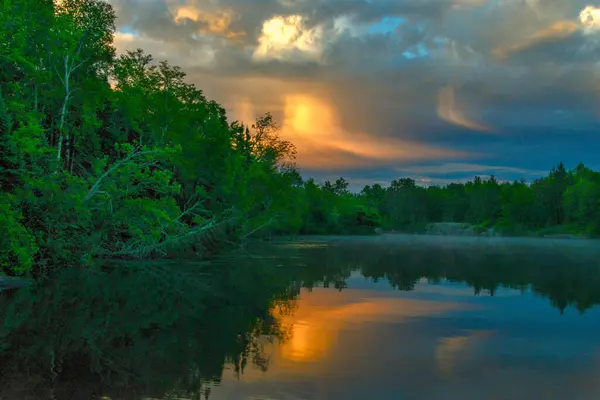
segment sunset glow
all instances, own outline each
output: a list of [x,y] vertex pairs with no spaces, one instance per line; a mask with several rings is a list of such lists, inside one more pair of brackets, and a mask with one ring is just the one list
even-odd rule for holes
[[[431,315],[457,309],[465,306],[457,304],[394,298],[387,298],[367,297],[373,293],[364,292],[365,296],[360,302],[349,302],[342,293],[325,289],[317,289],[311,292],[303,291],[301,297],[297,302],[297,309],[290,315],[279,315],[275,309],[274,314],[287,326],[292,326],[292,334],[288,341],[276,347],[275,363],[280,357],[283,361],[299,363],[314,362],[330,357],[332,352],[336,351],[336,342],[341,331],[364,324],[388,321],[392,320],[398,322],[408,318]],[[293,367],[291,363],[284,364]]]
[[234,39],[244,36],[244,32],[234,32],[230,31],[230,25],[235,17],[231,11],[212,12],[208,12],[196,7],[188,5],[183,5],[175,8],[173,11],[175,22],[180,24],[184,23],[188,20],[205,23],[205,27],[199,29],[199,32],[215,34],[224,36],[230,39]]
[[469,331],[467,335],[443,338],[436,347],[435,356],[436,363],[439,373],[446,378],[451,378],[454,372],[455,367],[461,363],[461,357],[465,356],[471,347],[475,346],[477,342],[488,337],[493,332],[489,331]]
[[[506,179],[534,178],[541,168],[525,165],[526,158],[517,155],[524,141],[509,139],[514,128],[543,126],[546,131],[543,144],[530,142],[526,154],[547,154],[538,150],[566,137],[559,130],[576,131],[587,138],[571,142],[591,141],[600,119],[600,95],[598,57],[600,50],[600,5],[550,0],[497,1],[487,0],[454,0],[416,9],[398,3],[395,15],[375,3],[369,12],[342,2],[319,9],[306,2],[278,1],[275,8],[259,2],[183,1],[158,1],[155,21],[143,15],[126,0],[111,0],[119,17],[114,41],[118,52],[142,47],[159,60],[166,59],[185,68],[189,80],[231,112],[231,117],[250,124],[259,116],[270,111],[281,128],[280,135],[297,146],[297,166],[323,177],[352,171],[349,179],[363,182],[367,178],[359,171],[369,171],[369,178],[386,183],[398,177],[399,170],[427,170],[442,162],[501,167]],[[468,179],[484,170],[441,177],[416,174],[412,177],[440,183],[450,179]],[[540,135],[528,135],[529,140],[542,140]],[[556,109],[565,117],[553,120]],[[586,159],[579,150],[576,162]],[[576,108],[585,107],[583,119]],[[561,157],[554,153],[545,163]],[[167,19],[158,19],[167,9]]]
[[451,85],[447,85],[439,91],[437,102],[437,112],[439,117],[444,120],[451,123],[471,130],[483,132],[491,132],[492,130],[487,126],[468,119],[463,113],[455,97],[455,88]]
[[309,58],[318,58],[322,50],[321,45],[323,33],[322,28],[318,27],[309,29],[305,27],[303,17],[299,15],[293,15],[289,16],[278,16],[264,22],[261,35],[258,40],[258,45],[252,57],[259,60],[292,58],[295,52]]
[[[460,153],[440,148],[432,147],[395,138],[383,138],[375,141],[367,132],[347,132],[342,128],[335,108],[325,101],[313,95],[294,94],[285,96],[280,134],[284,139],[292,141],[298,149],[298,157],[297,162],[300,167],[318,168],[341,168],[364,163],[363,165],[374,165],[380,162],[399,160],[415,160],[433,157],[460,157]],[[247,121],[256,114],[249,102],[245,100],[237,100],[234,112],[238,119]]]
[[568,20],[555,21],[554,23],[535,32],[531,35],[523,39],[522,41],[505,46],[499,47],[492,50],[492,55],[499,59],[505,59],[513,54],[515,54],[536,46],[549,42],[568,38],[576,32],[579,27],[575,21]]

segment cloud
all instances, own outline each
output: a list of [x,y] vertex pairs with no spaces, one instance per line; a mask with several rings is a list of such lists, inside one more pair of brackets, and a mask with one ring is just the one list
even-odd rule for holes
[[482,132],[492,132],[491,128],[468,119],[458,107],[456,99],[454,86],[450,85],[447,85],[438,92],[437,112],[439,117],[453,124],[472,130]]
[[227,10],[216,12],[205,11],[196,7],[188,5],[182,5],[174,8],[173,12],[175,22],[178,24],[186,24],[189,20],[199,24],[198,31],[201,33],[206,33],[225,36],[226,38],[233,39],[245,36],[245,32],[241,31],[232,31],[229,29],[234,17],[232,12]]
[[292,60],[297,56],[304,56],[317,59],[321,56],[323,37],[323,31],[322,27],[305,28],[302,15],[291,15],[289,16],[278,16],[265,21],[262,28],[261,35],[258,39],[258,45],[253,53],[253,59],[258,60],[267,60],[271,59],[282,60]]
[[570,37],[578,30],[579,26],[575,21],[569,20],[561,20],[553,23],[549,26],[536,31],[531,35],[525,38],[521,41],[507,46],[497,48],[492,50],[492,54],[497,58],[502,59],[506,59],[512,54],[524,51],[526,50],[545,43],[560,41]]
[[386,163],[407,160],[414,160],[445,157],[450,158],[467,155],[459,152],[430,146],[394,137],[382,137],[375,139],[370,135],[366,133],[341,128],[335,109],[328,103],[318,98],[305,95],[290,95],[285,98],[284,120],[282,128],[284,136],[296,143],[300,154],[299,163],[300,167],[324,168],[322,169],[359,166],[373,166],[380,162]]
[[488,180],[492,175],[500,182],[519,180],[523,178],[526,182],[530,182],[537,178],[547,174],[547,170],[530,169],[511,166],[491,165],[472,163],[455,163],[451,162],[434,164],[426,162],[413,162],[402,166],[386,165],[365,170],[356,168],[349,170],[340,169],[324,172],[318,169],[311,169],[307,170],[307,176],[315,177],[318,183],[322,183],[327,180],[333,181],[342,175],[347,179],[351,191],[358,192],[363,189],[365,185],[379,184],[383,186],[388,186],[392,180],[400,178],[413,178],[417,184],[424,187],[437,185],[444,186],[454,182],[465,183],[472,180],[475,175]]
[[597,32],[600,28],[600,7],[587,6],[580,12],[579,17],[580,21],[584,27],[585,30],[592,33]]
[[223,102],[230,105],[229,110],[232,118],[247,124],[251,123],[257,116],[267,111],[272,112],[281,127],[280,135],[285,139],[293,141],[298,149],[297,164],[304,169],[324,169],[328,170],[391,165],[401,162],[431,159],[451,159],[471,157],[468,152],[419,142],[418,140],[391,135],[374,137],[368,130],[369,125],[357,123],[353,126],[342,119],[336,106],[338,92],[336,88],[303,80],[294,81],[269,78],[210,78],[206,75],[198,75],[195,79],[208,82],[204,88],[207,93],[211,94],[219,92],[232,94],[223,96]]
[[[282,125],[282,135],[299,146],[299,164],[307,171],[347,171],[359,178],[360,171],[385,168],[385,176],[408,164],[426,169],[431,164],[505,165],[530,171],[542,169],[566,156],[558,149],[569,139],[570,158],[593,162],[588,146],[596,140],[591,133],[600,129],[600,4],[594,5],[585,0],[297,0],[146,0],[141,7],[139,0],[110,0],[118,14],[117,50],[144,48],[158,59],[166,59],[185,68],[191,82],[196,83],[210,97],[222,103],[233,117],[248,122],[257,115],[270,110]],[[518,178],[518,171],[504,170],[507,178]],[[530,158],[541,164],[532,169]]]
[[196,47],[191,47],[178,43],[174,43],[167,47],[162,41],[151,37],[140,37],[133,33],[117,32],[114,37],[114,46],[122,51],[127,50],[134,50],[138,48],[142,48],[148,53],[153,55],[155,59],[160,60],[168,59],[172,64],[187,67],[191,65],[195,67],[209,67],[215,64],[215,48],[207,43],[198,43]]
[[536,170],[529,170],[517,167],[490,165],[475,164],[459,163],[445,163],[437,165],[415,166],[398,168],[398,172],[409,173],[420,173],[430,175],[440,175],[458,173],[477,173],[486,172],[490,173],[499,172],[508,172],[525,175],[538,175],[546,173],[548,171]]

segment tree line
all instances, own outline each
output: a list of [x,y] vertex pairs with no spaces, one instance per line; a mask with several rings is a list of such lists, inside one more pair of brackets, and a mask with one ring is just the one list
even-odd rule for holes
[[189,254],[212,255],[250,236],[289,234],[372,233],[374,228],[415,229],[430,221],[463,221],[482,224],[496,224],[517,230],[569,226],[595,233],[599,228],[600,175],[582,166],[567,172],[562,164],[547,176],[531,185],[520,182],[501,184],[494,179],[437,187],[422,188],[409,178],[393,181],[390,187],[367,186],[359,193],[350,193],[346,179],[320,184],[311,179],[304,181],[293,162],[296,151],[293,144],[278,137],[278,127],[271,114],[265,114],[250,125],[228,120],[225,109],[187,81],[183,70],[164,61],[157,62],[141,49],[117,55],[112,42],[116,18],[113,8],[102,0],[23,0],[5,2],[1,10],[0,79],[0,203],[0,268],[7,274],[44,274],[64,265],[84,265],[98,257],[143,258]]
[[381,223],[390,228],[423,230],[423,225],[432,222],[466,222],[483,229],[492,226],[503,234],[545,234],[560,233],[581,234],[591,236],[600,234],[600,174],[580,164],[572,170],[567,170],[562,161],[545,176],[528,183],[522,180],[501,183],[493,176],[488,179],[477,177],[466,183],[452,183],[446,186],[418,187],[413,179],[407,178],[392,181],[391,186],[384,188],[379,185],[367,186],[362,190],[361,194],[371,206],[376,207],[382,219]]

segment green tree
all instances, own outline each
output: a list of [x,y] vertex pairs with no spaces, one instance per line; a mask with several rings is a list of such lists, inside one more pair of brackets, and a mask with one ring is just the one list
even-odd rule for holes
[[501,186],[501,193],[500,197],[502,206],[502,225],[509,228],[520,230],[535,227],[535,195],[531,188],[523,180],[505,184]]

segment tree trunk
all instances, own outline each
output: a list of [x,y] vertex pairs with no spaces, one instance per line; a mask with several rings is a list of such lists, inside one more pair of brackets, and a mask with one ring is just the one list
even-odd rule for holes
[[68,163],[69,167],[68,167],[70,174],[73,174],[74,161],[75,155],[75,138],[73,135],[69,141],[70,145],[69,150],[69,158]]
[[59,127],[59,140],[57,146],[57,172],[61,169],[62,157],[62,150],[64,138],[64,127],[66,119],[66,115],[68,110],[68,102],[69,102],[71,93],[70,84],[71,67],[69,65],[69,57],[70,56],[66,55],[64,61],[64,77],[62,81],[65,91],[65,95],[62,106]]

